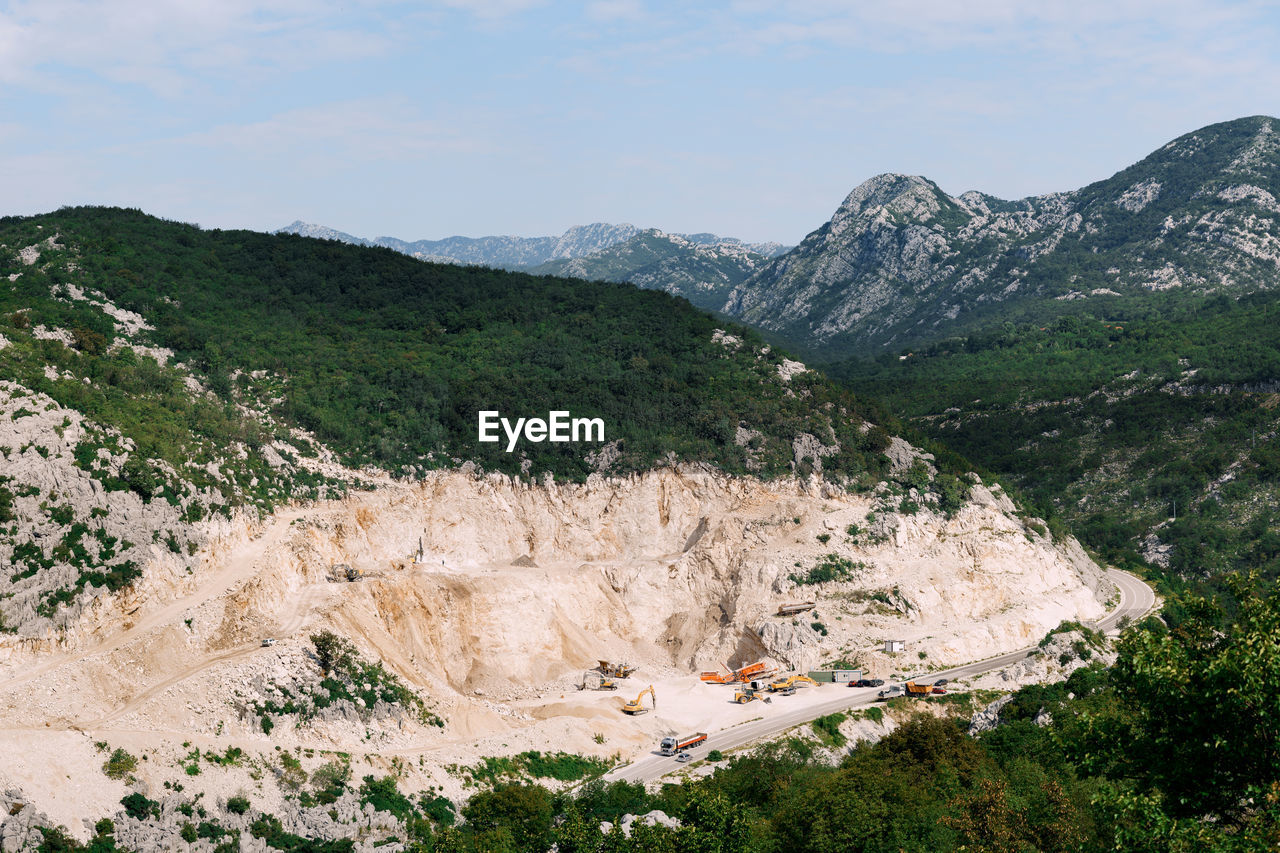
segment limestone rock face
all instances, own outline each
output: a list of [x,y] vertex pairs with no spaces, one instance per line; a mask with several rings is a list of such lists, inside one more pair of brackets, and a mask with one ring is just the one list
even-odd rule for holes
[[31,805],[19,790],[9,789],[0,794],[0,853],[25,853],[36,850],[44,840],[37,827],[54,825],[50,819]]
[[1000,712],[1013,698],[1013,694],[1008,694],[991,702],[983,709],[974,713],[971,718],[968,733],[971,737],[996,728],[1000,725]]
[[818,665],[821,657],[820,638],[817,632],[807,624],[778,623],[770,622],[759,627],[758,631],[762,646],[777,660],[789,669],[803,672],[815,669]]
[[[1056,543],[1026,527],[1006,495],[975,484],[968,504],[950,519],[925,509],[909,516],[886,511],[877,496],[835,493],[816,483],[733,478],[700,466],[682,466],[624,478],[593,477],[583,485],[532,485],[500,476],[437,471],[415,486],[363,495],[295,527],[283,572],[306,573],[283,588],[323,578],[318,568],[343,563],[380,573],[340,605],[336,616],[378,648],[409,657],[464,694],[511,695],[513,685],[577,678],[604,656],[693,671],[770,656],[779,664],[800,669],[853,650],[878,648],[886,636],[904,636],[936,662],[971,660],[1033,642],[1065,619],[1094,620],[1110,590],[1100,571],[1073,541]],[[850,563],[853,575],[843,580],[798,587],[792,576],[831,555]],[[797,624],[775,615],[781,603],[816,598],[816,611]],[[416,553],[421,538],[425,554],[413,573],[380,569]],[[247,601],[249,609],[273,607],[272,586],[264,577],[261,602]],[[872,527],[872,536],[854,541],[844,532],[849,526]],[[866,669],[890,668],[892,662],[869,656]],[[821,621],[825,637],[809,626]]]
[[[1117,175],[1073,191],[1009,201],[972,191],[952,197],[923,176],[879,174],[854,189],[826,222],[791,250],[734,287],[719,310],[825,353],[867,355],[934,340],[997,315],[1000,305],[1032,300],[1053,306],[1053,300],[1099,299],[1176,288],[1201,293],[1242,293],[1274,288],[1280,264],[1280,122],[1264,115],[1205,127],[1173,141]],[[1062,275],[1064,264],[1080,271]]]
[[[678,829],[682,824],[678,818],[671,817],[661,810],[654,810],[644,815],[624,814],[619,821],[619,827],[625,837],[630,838],[632,833],[633,826],[638,823],[642,825],[653,826],[661,826],[671,829]],[[612,822],[604,821],[601,825],[601,833],[608,834],[613,827]]]

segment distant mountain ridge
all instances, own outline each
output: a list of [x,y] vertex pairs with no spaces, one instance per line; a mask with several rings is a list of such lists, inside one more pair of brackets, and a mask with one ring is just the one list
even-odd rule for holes
[[643,288],[661,290],[686,298],[696,306],[712,310],[721,308],[733,288],[769,262],[769,255],[750,249],[748,244],[734,240],[721,240],[713,235],[682,235],[668,234],[656,229],[646,229],[628,240],[584,256],[553,261],[527,269],[532,273],[617,282],[629,282]]
[[[454,236],[438,240],[407,241],[393,237],[361,238],[326,226],[308,223],[299,220],[274,232],[341,241],[357,245],[386,247],[423,260],[448,263],[475,264],[507,269],[520,270],[560,260],[584,257],[628,241],[641,233],[642,229],[630,224],[594,223],[570,228],[558,236],[527,237],[509,236],[462,237]],[[707,233],[677,235],[692,244],[707,246],[737,246],[772,258],[788,248],[776,242],[752,243]]]
[[911,346],[1014,317],[1016,310],[1067,313],[1075,300],[1151,299],[1153,292],[1238,293],[1280,287],[1280,121],[1260,115],[1206,127],[1176,139],[1129,168],[1079,190],[1007,201],[974,191],[952,198],[926,177],[882,174],[853,189],[829,221],[734,289],[721,311],[825,356],[864,355]]

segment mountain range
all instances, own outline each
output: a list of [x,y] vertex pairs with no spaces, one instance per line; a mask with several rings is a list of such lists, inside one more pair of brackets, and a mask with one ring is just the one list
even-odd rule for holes
[[720,311],[829,358],[899,349],[1008,320],[1093,310],[1115,311],[1120,305],[1209,293],[1238,294],[1275,287],[1280,277],[1280,139],[1276,119],[1258,116],[1209,126],[1180,137],[1113,176],[1076,190],[1007,201],[975,191],[952,197],[925,177],[896,174],[875,176],[852,191],[829,220],[788,253],[772,261],[734,289]]
[[974,190],[952,197],[926,177],[900,174],[877,175],[852,190],[829,219],[794,248],[702,234],[685,235],[600,223],[572,228],[557,237],[482,237],[408,242],[388,237],[369,240],[298,221],[280,231],[359,244],[386,246],[424,260],[478,264],[616,282],[663,290],[758,328],[809,355],[824,360],[902,349],[1007,321],[1039,320],[1086,311],[1123,311],[1152,302],[1213,293],[1239,294],[1274,287],[1280,262],[1280,136],[1275,118],[1256,116],[1206,127],[1175,139],[1127,169],[1082,188],[1010,201]]
[[[515,270],[525,269],[557,261],[591,256],[650,232],[629,224],[596,223],[571,227],[559,236],[526,237],[508,236],[487,236],[477,238],[454,236],[438,240],[407,241],[393,237],[362,238],[324,226],[304,222],[299,220],[275,232],[332,240],[358,245],[390,248],[422,260],[445,263],[472,264]],[[775,242],[753,243],[707,233],[677,235],[688,247],[732,247],[773,258],[789,248]]]
[[[768,263],[771,255],[750,247],[759,246],[770,251],[781,249],[777,244],[748,244],[707,235],[685,235],[667,234],[656,229],[646,229],[625,241],[583,256],[551,261],[528,269],[529,272],[612,282],[628,282],[643,288],[662,290],[685,298],[695,305],[710,310],[720,309],[734,288]],[[699,241],[692,238],[699,236],[711,238]]]

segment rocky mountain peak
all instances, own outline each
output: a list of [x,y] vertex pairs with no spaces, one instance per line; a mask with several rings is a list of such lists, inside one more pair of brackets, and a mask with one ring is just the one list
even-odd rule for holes
[[1146,300],[1153,291],[1241,294],[1280,287],[1280,121],[1263,115],[1208,126],[1175,139],[1131,166],[1077,190],[1007,201],[972,190],[954,199],[924,177],[892,173],[875,176],[852,190],[828,222],[807,236],[800,246],[760,270],[732,291],[722,311],[779,334],[797,345],[841,354],[870,353],[934,339],[990,320],[1006,304],[1038,299],[1046,304],[1123,296]]
[[886,173],[870,178],[854,189],[845,199],[833,218],[833,223],[862,217],[883,210],[896,220],[904,220],[921,223],[928,222],[939,214],[947,203],[955,206],[954,202],[931,181],[920,176]]
[[569,228],[555,241],[549,260],[581,257],[610,247],[630,239],[640,232],[639,228],[628,223],[614,224],[598,222]]

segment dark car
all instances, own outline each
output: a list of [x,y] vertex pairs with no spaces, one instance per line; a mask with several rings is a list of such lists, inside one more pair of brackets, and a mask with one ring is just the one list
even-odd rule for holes
[[935,681],[934,685],[939,687],[947,685],[950,681],[946,678],[941,678]]
[[848,686],[850,687],[865,688],[874,686],[871,679],[857,679],[859,680],[849,682]]
[[886,682],[882,679],[871,679],[868,686],[876,687],[883,686]]

